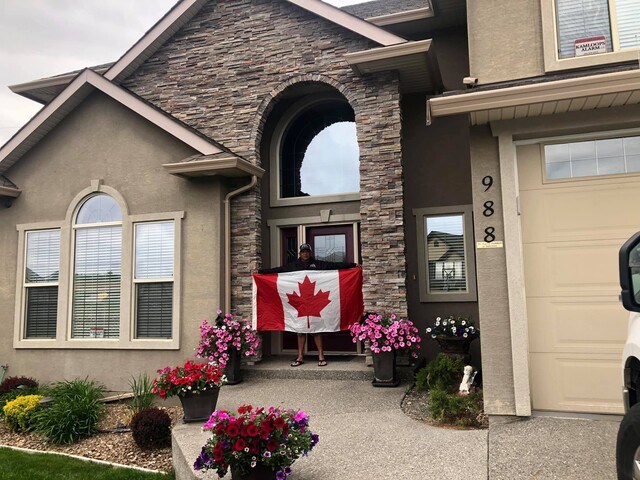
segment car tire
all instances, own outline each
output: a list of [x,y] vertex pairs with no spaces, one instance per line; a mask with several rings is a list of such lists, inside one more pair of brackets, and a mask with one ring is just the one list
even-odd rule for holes
[[640,402],[631,408],[624,417],[620,425],[617,438],[616,453],[616,463],[618,480],[640,480],[640,470],[636,464],[636,460],[640,462]]

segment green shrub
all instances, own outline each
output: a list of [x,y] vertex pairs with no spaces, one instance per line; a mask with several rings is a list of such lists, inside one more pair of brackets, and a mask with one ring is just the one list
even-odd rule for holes
[[0,417],[4,417],[4,411],[3,409],[6,404],[15,399],[22,396],[40,394],[42,393],[39,388],[22,388],[18,389],[11,390],[11,391],[0,396]]
[[465,396],[461,396],[456,393],[452,393],[442,388],[431,388],[429,392],[429,413],[432,419],[446,421],[464,427],[478,427],[482,426],[483,400],[481,391],[477,391]]
[[70,381],[65,381],[54,384],[49,394],[52,400],[50,405],[36,414],[36,430],[47,438],[51,443],[68,444],[93,434],[97,431],[97,426],[105,411],[105,405],[100,401],[105,391],[103,386],[87,379]]
[[31,389],[37,388],[38,384],[36,380],[26,377],[17,377],[7,377],[0,385],[0,395],[4,395],[17,389],[22,386]]
[[463,377],[465,364],[460,357],[451,357],[441,352],[435,359],[428,364],[416,374],[416,387],[418,391],[422,391],[436,388],[444,390],[455,387],[457,389]]
[[14,431],[21,431],[26,432],[33,429],[34,425],[34,418],[36,413],[40,407],[40,401],[43,397],[39,395],[24,395],[8,402],[3,408],[5,420],[10,429]]
[[137,445],[143,448],[159,448],[171,446],[171,420],[167,412],[158,408],[149,408],[140,411],[135,414],[131,422],[131,429],[133,438]]
[[149,409],[153,406],[155,395],[152,390],[153,386],[153,382],[148,375],[145,373],[134,377],[132,376],[129,383],[133,395],[130,407],[134,415],[142,410]]

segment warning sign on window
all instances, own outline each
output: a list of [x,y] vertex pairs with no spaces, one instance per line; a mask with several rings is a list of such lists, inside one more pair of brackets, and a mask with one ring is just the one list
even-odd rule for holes
[[590,55],[595,54],[606,53],[607,50],[606,45],[606,38],[603,34],[603,36],[592,37],[580,39],[575,40],[574,44],[575,46],[575,57]]

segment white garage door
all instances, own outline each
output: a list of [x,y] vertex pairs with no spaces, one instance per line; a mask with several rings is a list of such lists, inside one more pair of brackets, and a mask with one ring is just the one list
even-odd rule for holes
[[[621,390],[622,386],[621,361],[622,349],[626,336],[628,314],[619,303],[618,266],[618,250],[627,238],[640,229],[640,210],[637,206],[640,195],[640,175],[633,173],[575,178],[561,178],[570,174],[583,175],[585,164],[545,166],[544,147],[538,145],[518,146],[518,170],[520,189],[520,204],[529,336],[530,383],[533,409],[577,412],[622,413]],[[546,169],[559,180],[545,180]],[[553,156],[548,150],[547,161]]]

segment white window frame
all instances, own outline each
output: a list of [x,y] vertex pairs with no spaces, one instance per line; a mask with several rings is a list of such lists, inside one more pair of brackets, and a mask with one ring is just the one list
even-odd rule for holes
[[[167,219],[165,214],[137,215],[133,224],[132,251],[133,270],[131,291],[132,307],[131,318],[132,318],[129,335],[136,342],[154,342],[163,339],[145,338],[136,338],[137,324],[137,306],[136,285],[143,283],[173,283],[172,320],[172,339],[177,337],[179,333],[179,319],[180,307],[179,303],[180,295],[180,282],[176,279],[180,277],[180,256],[181,220],[184,217],[183,212],[175,212],[179,215]],[[141,224],[147,224],[150,223],[172,223],[174,227],[174,249],[173,256],[174,268],[172,277],[145,279],[136,279],[135,274],[136,236],[135,238],[136,227]]]
[[286,198],[280,197],[281,186],[280,179],[280,167],[282,143],[286,132],[290,124],[301,114],[306,110],[315,105],[336,100],[347,102],[342,96],[335,94],[327,94],[323,95],[309,95],[295,103],[289,108],[278,122],[275,128],[270,147],[270,206],[272,207],[321,204],[326,203],[334,203],[360,200],[360,192],[352,192],[336,194],[316,195]]
[[620,50],[618,35],[616,11],[615,6],[615,0],[608,0],[609,4],[610,18],[612,37],[613,51],[600,54],[588,55],[580,57],[566,58],[560,59],[558,56],[558,36],[555,0],[541,0],[544,60],[545,71],[549,72],[603,65],[620,62],[638,60],[639,48],[633,48]]
[[[123,197],[113,188],[103,185],[100,180],[92,180],[91,186],[77,194],[70,204],[64,221],[23,224],[17,225],[18,235],[18,256],[13,346],[17,349],[47,348],[52,349],[87,349],[178,350],[180,345],[181,254],[182,220],[186,213],[182,211],[135,215],[129,215],[129,210]],[[116,339],[75,339],[71,337],[74,256],[75,252],[74,239],[74,222],[76,212],[88,197],[97,193],[103,193],[112,197],[120,206],[122,214],[122,258],[120,320],[120,337]],[[134,339],[135,327],[135,306],[132,301],[133,296],[134,228],[135,223],[174,221],[174,278],[172,332],[172,339]],[[26,298],[23,286],[26,263],[26,236],[30,230],[60,229],[60,268],[58,284],[58,309],[56,335],[56,339],[25,339],[25,310],[23,306]]]
[[[442,302],[477,302],[476,274],[474,244],[473,219],[473,205],[457,205],[459,206],[435,207],[430,207],[414,209],[413,214],[416,220],[416,225],[418,260],[419,297],[421,303]],[[467,291],[461,292],[430,293],[429,288],[427,241],[425,221],[427,217],[448,216],[446,215],[462,215],[464,228],[464,246],[467,286]]]
[[[35,232],[60,231],[61,229],[55,226],[51,228],[34,228],[23,231],[21,247],[22,251],[19,250],[18,258],[22,259],[22,263],[18,265],[18,279],[22,278],[21,282],[18,282],[20,294],[20,308],[19,313],[20,317],[20,321],[18,325],[19,333],[22,337],[26,338],[27,324],[27,289],[41,287],[50,287],[54,286],[58,288],[58,298],[60,291],[60,264],[61,260],[59,257],[58,282],[48,282],[32,283],[26,281],[26,273],[28,249],[28,235]],[[32,337],[28,340],[39,341],[46,341],[51,339],[45,338]]]

